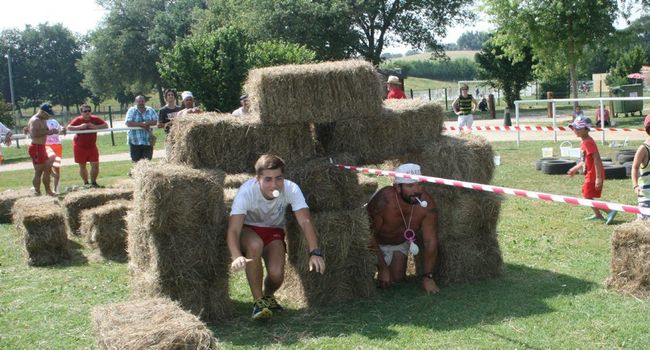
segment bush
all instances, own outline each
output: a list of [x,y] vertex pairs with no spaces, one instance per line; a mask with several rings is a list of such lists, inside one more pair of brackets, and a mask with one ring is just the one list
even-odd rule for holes
[[10,129],[14,127],[15,121],[11,114],[11,105],[2,100],[0,100],[0,122],[4,125]]
[[466,58],[455,59],[457,60],[433,61],[397,61],[391,62],[390,67],[401,69],[402,73],[410,76],[430,79],[450,81],[457,80],[474,80],[476,73],[476,64],[472,61]]
[[554,98],[568,98],[570,94],[569,84],[568,81],[555,81],[551,82],[541,82],[539,86],[540,90],[540,99],[546,99],[548,91],[552,91],[554,95]]
[[292,64],[301,64],[312,63],[316,61],[316,52],[301,45],[279,41],[265,41],[248,46],[247,60],[249,68],[258,68],[281,65]]

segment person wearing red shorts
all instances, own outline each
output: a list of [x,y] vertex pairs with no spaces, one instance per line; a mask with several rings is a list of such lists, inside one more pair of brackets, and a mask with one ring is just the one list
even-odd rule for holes
[[57,134],[48,135],[46,141],[46,149],[48,158],[52,165],[51,170],[51,174],[54,181],[53,186],[53,190],[55,193],[59,193],[60,170],[62,157],[62,144],[58,133],[63,133],[65,136],[65,131],[56,119],[51,118],[46,121],[47,126],[49,130],[57,130]]
[[52,162],[49,158],[45,147],[47,135],[58,134],[59,130],[49,130],[46,122],[54,113],[51,105],[47,103],[43,103],[40,107],[38,113],[31,117],[26,128],[25,128],[31,139],[31,143],[27,151],[32,159],[34,170],[34,176],[32,182],[33,186],[33,190],[36,195],[40,195],[40,184],[42,182],[47,195],[55,196],[51,189],[50,184],[51,168]]
[[[85,185],[89,185],[93,187],[100,187],[97,183],[97,179],[99,172],[99,153],[96,144],[97,136],[97,132],[83,132],[76,134],[73,140],[73,151],[75,163],[79,164],[79,173]],[[108,127],[107,123],[102,119],[90,113],[92,112],[90,105],[85,104],[81,106],[82,114],[71,120],[66,128],[69,131],[85,131],[103,129]],[[86,163],[90,163],[91,167],[90,174],[90,184],[89,181],[89,174],[87,168]]]
[[[589,125],[587,121],[583,119],[576,118],[569,126],[581,140],[581,145],[582,159],[566,173],[570,176],[574,176],[583,165],[584,169],[585,180],[582,187],[582,194],[584,198],[590,200],[601,197],[605,173],[602,162],[596,143],[589,135]],[[586,220],[605,220],[607,225],[611,224],[617,213],[615,210],[608,210],[592,207],[594,214],[586,218]],[[607,214],[607,218],[603,217],[601,210]]]
[[[322,274],[325,270],[325,263],[317,242],[316,231],[311,221],[310,213],[304,197],[298,185],[291,181],[284,179],[284,161],[276,156],[268,154],[260,156],[255,165],[256,177],[242,184],[233,202],[227,233],[227,242],[232,259],[231,268],[234,272],[245,269],[248,281],[254,301],[252,319],[269,319],[274,312],[283,310],[273,295],[283,282],[286,255],[285,236],[285,210],[290,204],[309,247],[309,269]],[[262,258],[266,266],[267,276],[263,281]]]

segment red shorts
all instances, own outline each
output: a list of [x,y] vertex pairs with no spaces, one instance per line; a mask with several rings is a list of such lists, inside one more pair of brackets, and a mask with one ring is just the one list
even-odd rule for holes
[[244,227],[248,228],[254,231],[262,240],[265,246],[276,240],[280,240],[284,241],[285,233],[283,229],[270,227],[263,227],[248,225],[244,225]]
[[28,152],[31,158],[32,158],[33,164],[38,165],[47,163],[48,157],[46,149],[46,148],[44,144],[30,144],[29,149],[28,147]]
[[48,154],[48,158],[54,157],[55,159],[53,166],[54,167],[60,168],[61,164],[62,154],[62,145],[60,144],[47,144],[46,146],[46,150]]
[[584,182],[582,188],[582,194],[584,198],[588,199],[597,198],[601,198],[602,186],[600,190],[596,190],[595,182]]
[[74,159],[75,163],[81,164],[85,164],[86,162],[97,163],[99,160],[99,155],[97,147],[95,146],[91,148],[86,148],[80,147],[76,145],[73,145],[73,149]]

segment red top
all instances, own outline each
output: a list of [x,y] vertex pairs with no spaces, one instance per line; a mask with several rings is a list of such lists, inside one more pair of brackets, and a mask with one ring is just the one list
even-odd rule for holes
[[595,182],[596,176],[594,160],[592,156],[593,154],[598,152],[597,146],[593,138],[589,137],[581,141],[581,147],[583,160],[585,163],[585,182]]
[[389,91],[387,95],[387,99],[405,99],[407,98],[405,94],[402,90],[398,89],[393,89]]
[[[96,146],[97,133],[84,133],[82,134],[77,134],[74,136],[73,143],[75,145],[84,148],[88,148]],[[104,125],[106,121],[94,115],[91,115],[89,120],[85,120],[83,116],[79,116],[73,119],[68,125],[73,126],[77,126],[82,125],[89,122],[95,125]]]

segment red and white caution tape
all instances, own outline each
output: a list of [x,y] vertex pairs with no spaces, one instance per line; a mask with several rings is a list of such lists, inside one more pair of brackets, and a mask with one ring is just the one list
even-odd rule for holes
[[[443,126],[442,130],[459,131],[490,131],[503,132],[526,131],[561,131],[565,132],[572,131],[572,129],[568,127],[537,126],[485,126],[463,127],[449,126],[447,127]],[[598,128],[592,127],[591,131],[610,131],[619,132],[623,131],[627,132],[632,131],[646,131],[642,128]]]
[[500,194],[505,194],[528,198],[569,204],[596,208],[604,210],[610,210],[621,211],[634,214],[639,214],[650,215],[650,208],[642,208],[635,206],[599,201],[531,191],[494,186],[476,183],[445,179],[441,178],[403,173],[392,171],[345,165],[337,164],[333,164],[340,169],[381,176],[390,176],[416,180],[420,182],[425,182],[469,189]]

